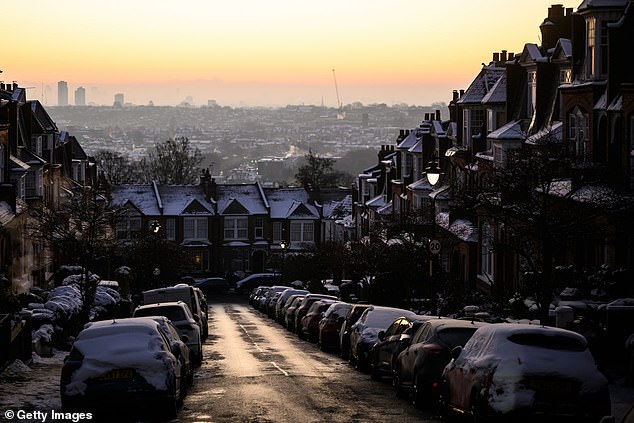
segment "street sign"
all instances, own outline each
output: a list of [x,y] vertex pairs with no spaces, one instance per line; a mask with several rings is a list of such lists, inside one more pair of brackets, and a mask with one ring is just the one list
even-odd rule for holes
[[429,246],[430,253],[436,255],[440,253],[441,248],[441,244],[439,240],[435,239],[434,239],[430,241]]

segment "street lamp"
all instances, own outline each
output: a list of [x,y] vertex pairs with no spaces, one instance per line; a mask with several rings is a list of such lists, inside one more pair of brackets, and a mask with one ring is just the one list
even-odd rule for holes
[[281,240],[280,243],[280,247],[282,250],[282,262],[280,272],[282,277],[284,277],[284,270],[285,258],[286,250],[288,246],[288,244],[285,240]]
[[[432,214],[431,218],[432,222],[432,235],[429,242],[429,247],[428,251],[429,255],[429,276],[431,303],[431,315],[437,315],[436,294],[434,275],[434,262],[439,253],[440,253],[441,245],[439,240],[435,239],[435,222],[436,218],[435,201],[435,196],[432,196],[431,210]],[[434,152],[429,166],[425,170],[427,179],[432,187],[438,183],[442,174],[441,170],[438,166],[438,161]]]

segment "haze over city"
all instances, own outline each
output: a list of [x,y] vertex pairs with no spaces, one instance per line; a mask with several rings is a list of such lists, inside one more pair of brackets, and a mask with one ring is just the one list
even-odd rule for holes
[[[539,27],[552,0],[532,0],[518,5],[502,0],[447,0],[439,2],[415,0],[323,1],[315,2],[272,0],[267,2],[247,0],[225,1],[185,0],[178,2],[158,2],[149,0],[94,2],[67,0],[53,4],[44,0],[13,2],[6,11],[12,18],[5,21],[1,80],[15,81],[28,88],[29,98],[39,99],[44,105],[57,105],[57,81],[67,81],[70,95],[79,86],[86,88],[86,103],[112,105],[114,93],[124,93],[126,103],[168,105],[187,101],[195,105],[205,105],[211,98],[221,105],[238,106],[279,106],[287,104],[323,104],[330,107],[353,102],[424,105],[449,99],[452,90],[466,88],[482,62],[489,63],[493,51],[520,52],[525,42],[539,42]],[[564,7],[577,7],[579,1],[566,1]],[[336,75],[339,99],[334,84]]]

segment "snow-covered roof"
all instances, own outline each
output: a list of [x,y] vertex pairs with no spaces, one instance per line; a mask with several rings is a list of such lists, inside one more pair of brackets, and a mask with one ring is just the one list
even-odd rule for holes
[[418,138],[417,134],[415,130],[412,130],[403,140],[402,142],[398,144],[396,148],[401,149],[409,150],[412,147],[418,142]]
[[483,104],[502,103],[506,103],[506,76],[504,73],[495,83],[493,86],[483,98],[482,101]]
[[160,215],[160,212],[155,194],[150,184],[130,184],[128,185],[121,185],[113,187],[111,204],[117,207],[122,206],[129,203],[138,209],[141,214],[148,216],[156,216]]
[[224,214],[228,206],[237,201],[245,210],[246,214],[267,214],[268,212],[265,201],[263,197],[262,192],[256,184],[231,184],[229,185],[217,185],[217,193],[218,213]]
[[142,214],[146,216],[158,216],[162,214],[168,216],[199,214],[209,215],[214,213],[212,205],[206,198],[201,187],[197,185],[165,185],[143,184],[119,185],[113,188],[112,197],[112,204],[115,206],[122,206],[126,204],[131,204]]
[[456,103],[461,104],[480,104],[485,96],[493,87],[496,82],[505,72],[505,68],[489,65],[482,68],[482,69],[465,92]]
[[383,195],[379,195],[369,200],[365,203],[367,206],[375,208],[379,208],[384,206],[387,204]]
[[273,219],[285,219],[289,218],[308,219],[315,219],[319,217],[319,213],[316,207],[310,203],[310,198],[308,192],[302,188],[277,188],[275,189],[265,189],[266,194],[270,208],[270,217]]
[[323,205],[323,217],[329,219],[340,219],[351,214],[352,212],[352,195],[347,195],[343,200],[339,201],[331,201]]
[[497,140],[522,140],[526,139],[527,135],[524,125],[523,121],[519,120],[513,120],[504,125],[496,130],[490,133],[486,138]]
[[15,213],[11,207],[8,203],[4,201],[0,201],[0,225],[5,225],[9,223],[15,216]]
[[562,143],[562,131],[563,123],[559,121],[554,121],[547,127],[542,129],[536,133],[532,135],[526,140],[527,144],[540,144],[542,140],[550,142]]
[[521,61],[524,62],[529,60],[535,62],[543,61],[544,57],[538,45],[533,43],[526,43],[523,52],[521,56]]
[[577,12],[583,11],[587,9],[596,8],[606,8],[623,7],[627,4],[628,0],[583,0],[582,4],[577,8]]
[[449,222],[449,213],[438,213],[436,216],[436,223],[463,241],[468,242],[478,242],[478,229],[474,223],[466,219],[457,219],[452,222]]
[[433,189],[433,187],[428,181],[427,177],[424,177],[408,185],[407,188],[413,191],[430,191],[430,193]]

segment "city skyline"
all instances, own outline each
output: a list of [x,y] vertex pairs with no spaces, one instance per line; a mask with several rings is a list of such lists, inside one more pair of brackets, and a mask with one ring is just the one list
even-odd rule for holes
[[[4,82],[15,81],[28,88],[28,96],[49,105],[57,105],[57,81],[67,81],[71,93],[80,86],[86,88],[86,103],[112,105],[115,93],[124,93],[126,101],[135,104],[175,105],[191,97],[194,105],[206,105],[209,99],[228,106],[279,106],[287,104],[322,104],[331,107],[352,102],[425,105],[450,100],[452,90],[466,88],[483,63],[489,63],[493,53],[504,50],[520,54],[525,43],[539,43],[539,26],[553,3],[576,10],[581,1],[532,1],[519,7],[502,0],[451,0],[435,3],[414,0],[349,2],[322,1],[317,4],[279,0],[264,3],[255,1],[213,2],[185,0],[177,7],[148,1],[95,3],[69,0],[51,6],[42,0],[10,5],[11,14],[25,18],[9,20],[5,34],[11,34],[2,65]],[[335,90],[333,68],[336,72],[339,99]]]

